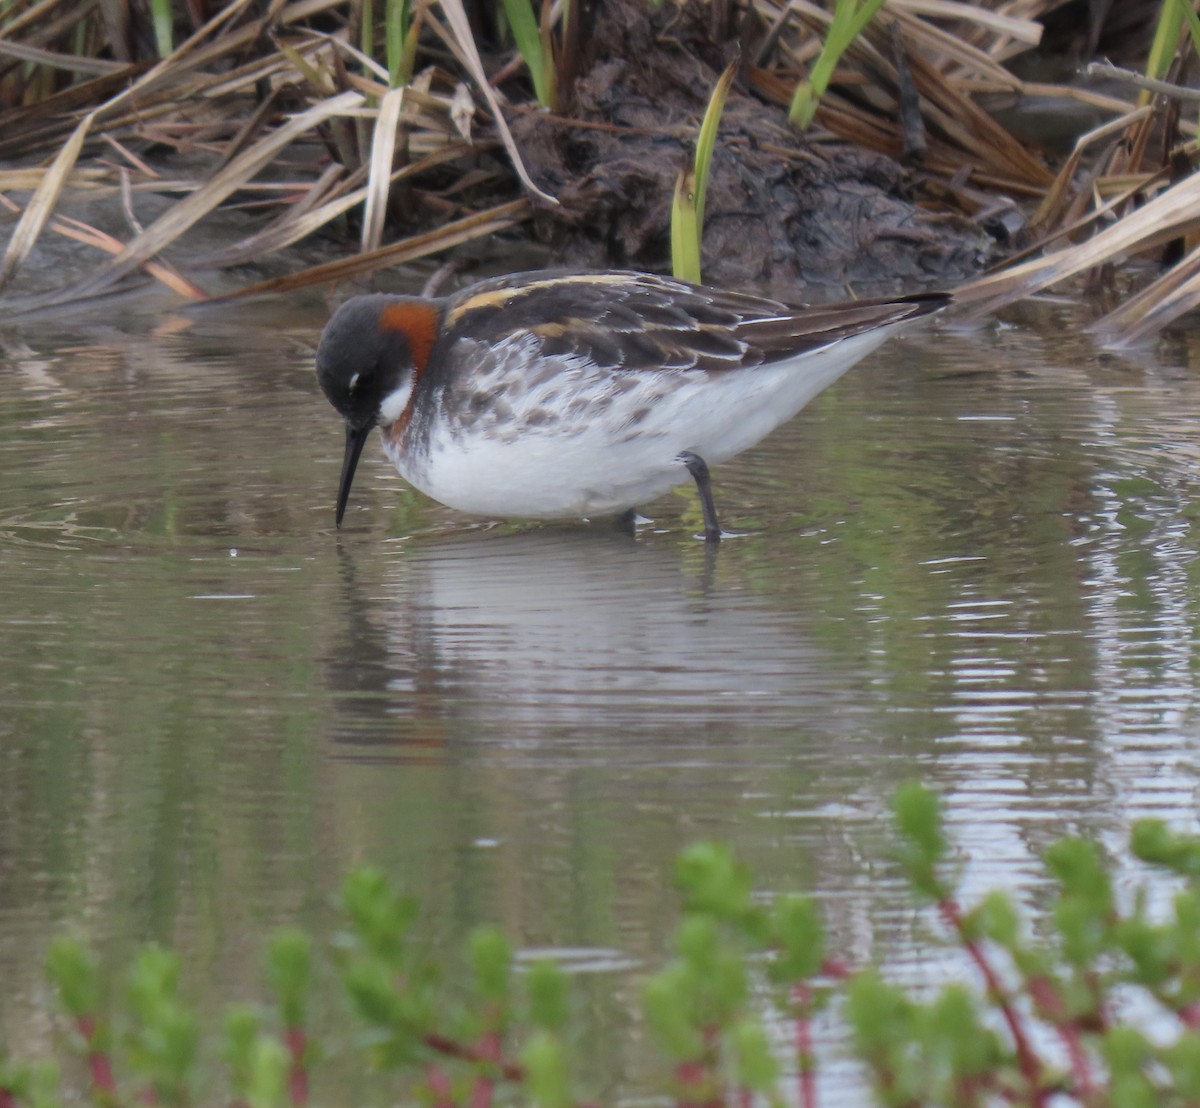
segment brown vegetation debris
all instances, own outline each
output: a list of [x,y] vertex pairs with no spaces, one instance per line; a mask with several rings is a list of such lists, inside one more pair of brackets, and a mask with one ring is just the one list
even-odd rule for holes
[[[785,113],[734,87],[722,118],[708,194],[704,246],[706,280],[733,286],[759,285],[794,295],[807,286],[842,287],[863,282],[956,283],[977,273],[990,257],[987,236],[965,218],[928,213],[913,201],[905,171],[889,157],[860,149],[808,142],[788,125]],[[535,231],[563,263],[661,269],[669,265],[669,216],[674,183],[730,47],[714,50],[704,6],[692,0],[683,9],[654,8],[637,0],[609,0],[595,24],[589,50],[591,62],[577,82],[571,118],[525,109],[511,126],[533,178],[562,202],[559,208],[535,216]]]

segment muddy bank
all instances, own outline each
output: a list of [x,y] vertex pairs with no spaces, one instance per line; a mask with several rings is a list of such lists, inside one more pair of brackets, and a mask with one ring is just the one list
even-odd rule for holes
[[[915,175],[885,156],[834,144],[813,144],[789,125],[785,113],[748,93],[740,80],[728,99],[713,164],[704,237],[705,281],[731,286],[760,285],[784,294],[807,288],[837,290],[857,284],[955,284],[975,274],[992,259],[994,244],[981,228],[960,216],[926,211],[915,202]],[[656,10],[636,0],[610,0],[596,16],[582,72],[563,116],[527,108],[514,118],[512,128],[534,180],[561,201],[561,209],[541,208],[533,223],[534,233],[563,264],[668,269],[670,208],[677,172],[685,162],[712,87],[737,45],[712,43],[707,9],[698,4]]]

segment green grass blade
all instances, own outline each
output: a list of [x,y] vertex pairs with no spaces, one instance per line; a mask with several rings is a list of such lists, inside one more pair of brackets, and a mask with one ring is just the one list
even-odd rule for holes
[[541,31],[530,0],[504,0],[504,8],[516,45],[530,73],[538,102],[544,106],[550,106],[550,90],[547,83]]
[[171,4],[171,0],[151,0],[151,12],[156,44],[160,58],[167,58],[173,53],[173,16]]
[[407,83],[411,78],[411,62],[406,48],[409,28],[409,0],[386,0],[385,19],[385,45],[390,87],[398,87]]
[[867,0],[852,21],[852,32],[842,51],[843,53],[862,32],[882,7],[884,0]]
[[[1182,3],[1178,0],[1163,0],[1157,24],[1146,64],[1146,76],[1155,79],[1163,79],[1168,69],[1178,36],[1182,17]],[[1147,91],[1140,93],[1139,102],[1148,102],[1151,94]]]
[[1181,5],[1181,11],[1187,23],[1193,47],[1200,56],[1200,18],[1190,4],[1185,3]]
[[721,118],[740,60],[735,58],[725,69],[713,90],[701,125],[694,158],[694,171],[696,195],[695,203],[697,223],[701,233],[703,227],[707,189],[710,175],[712,158]]
[[721,117],[740,61],[736,58],[724,71],[714,87],[699,131],[692,165],[679,173],[673,200],[671,220],[672,270],[676,277],[697,283],[701,282],[701,245],[707,192],[713,154]]
[[806,78],[798,82],[789,108],[789,121],[804,131],[811,125],[820,98],[815,93],[811,79]]
[[374,57],[374,23],[373,0],[361,0],[360,11],[360,46],[362,53],[368,57]]
[[821,98],[825,93],[841,58],[881,8],[883,0],[865,0],[859,7],[859,0],[837,0],[832,20],[820,53],[811,67],[808,77],[798,83],[789,110],[789,120],[801,129],[806,129],[811,125]]
[[[543,0],[543,5],[539,30],[542,55],[543,86],[545,90],[545,100],[540,102],[552,111],[558,108],[558,99],[556,59],[553,37],[553,0]],[[563,0],[561,17],[564,27],[569,16],[570,0]]]
[[700,231],[697,215],[694,172],[682,168],[678,174],[672,206],[671,227],[672,270],[675,277],[697,283],[701,282]]

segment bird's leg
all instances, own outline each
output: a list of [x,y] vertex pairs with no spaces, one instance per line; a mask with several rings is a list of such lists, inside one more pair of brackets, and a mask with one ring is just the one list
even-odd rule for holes
[[715,509],[711,488],[711,481],[707,464],[702,457],[690,451],[686,451],[678,455],[678,460],[684,464],[695,481],[699,492],[705,525],[704,541],[711,544],[720,543],[721,531]]
[[633,508],[629,508],[618,516],[616,520],[616,527],[623,533],[632,537],[636,535],[637,510]]

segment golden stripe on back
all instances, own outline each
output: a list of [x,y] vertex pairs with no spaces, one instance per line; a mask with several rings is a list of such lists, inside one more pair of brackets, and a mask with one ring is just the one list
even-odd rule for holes
[[534,281],[484,292],[467,298],[455,306],[446,314],[445,327],[451,327],[467,313],[489,307],[499,307],[537,291],[563,284],[581,283],[595,285],[620,285],[629,283],[628,274],[581,273]]

